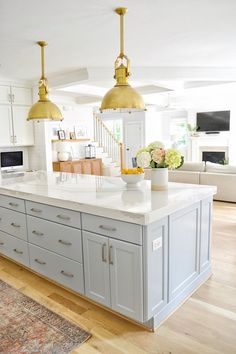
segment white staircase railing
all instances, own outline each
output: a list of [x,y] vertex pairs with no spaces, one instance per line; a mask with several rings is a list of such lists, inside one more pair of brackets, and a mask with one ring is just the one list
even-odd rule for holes
[[94,115],[94,140],[97,141],[100,147],[103,147],[104,152],[108,153],[108,157],[112,158],[112,162],[115,162],[121,169],[124,168],[124,145],[118,141],[114,135],[106,126],[100,118],[95,114]]

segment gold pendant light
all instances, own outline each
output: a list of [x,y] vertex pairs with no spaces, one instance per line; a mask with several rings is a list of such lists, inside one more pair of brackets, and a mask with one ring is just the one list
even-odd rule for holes
[[127,8],[121,8],[116,8],[115,12],[120,16],[120,53],[115,62],[115,73],[114,77],[116,80],[116,85],[112,89],[107,92],[102,101],[100,111],[112,109],[124,109],[145,110],[145,106],[141,95],[134,89],[129,85],[128,80],[129,76],[131,75],[130,70],[130,61],[124,53],[124,16],[127,12]]
[[42,73],[41,77],[39,81],[38,91],[39,99],[31,108],[28,114],[28,116],[27,120],[39,120],[37,121],[46,120],[59,121],[63,120],[63,117],[59,108],[53,103],[49,100],[48,95],[49,94],[48,81],[44,74],[44,47],[48,44],[44,41],[40,41],[36,43],[41,47],[41,57]]

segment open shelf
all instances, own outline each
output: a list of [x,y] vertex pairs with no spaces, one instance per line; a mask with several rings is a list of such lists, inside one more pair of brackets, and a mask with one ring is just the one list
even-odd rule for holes
[[83,138],[79,139],[53,139],[50,141],[55,142],[79,142],[90,141],[90,139],[86,138]]

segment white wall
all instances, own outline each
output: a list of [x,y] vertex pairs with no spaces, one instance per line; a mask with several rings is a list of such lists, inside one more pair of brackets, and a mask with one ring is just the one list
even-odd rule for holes
[[[93,111],[92,107],[85,106],[76,104],[75,100],[73,97],[57,95],[59,96],[50,95],[50,99],[59,106],[65,119],[61,122],[34,122],[35,128],[35,146],[29,148],[29,164],[32,169],[52,171],[52,162],[57,160],[57,151],[61,150],[62,145],[57,143],[52,143],[52,139],[58,139],[57,135],[53,135],[53,132],[57,132],[59,130],[64,130],[68,133],[81,128],[82,130],[86,132],[84,137],[89,138],[93,138]],[[78,143],[69,143],[61,143],[66,144],[65,148],[73,152],[74,158],[83,158],[84,147],[80,145],[85,145],[86,143],[82,144]]]

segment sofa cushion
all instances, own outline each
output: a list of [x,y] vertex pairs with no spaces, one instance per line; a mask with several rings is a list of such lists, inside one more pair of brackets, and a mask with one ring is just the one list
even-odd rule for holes
[[205,170],[205,162],[184,162],[184,164],[177,170],[186,171],[191,171],[204,172]]
[[178,169],[176,170],[169,170],[169,182],[185,183],[194,184],[200,184],[200,172],[196,171],[181,171]]
[[209,162],[207,160],[206,165],[206,172],[216,173],[231,174],[236,174],[236,166],[228,165],[223,165],[215,163]]

